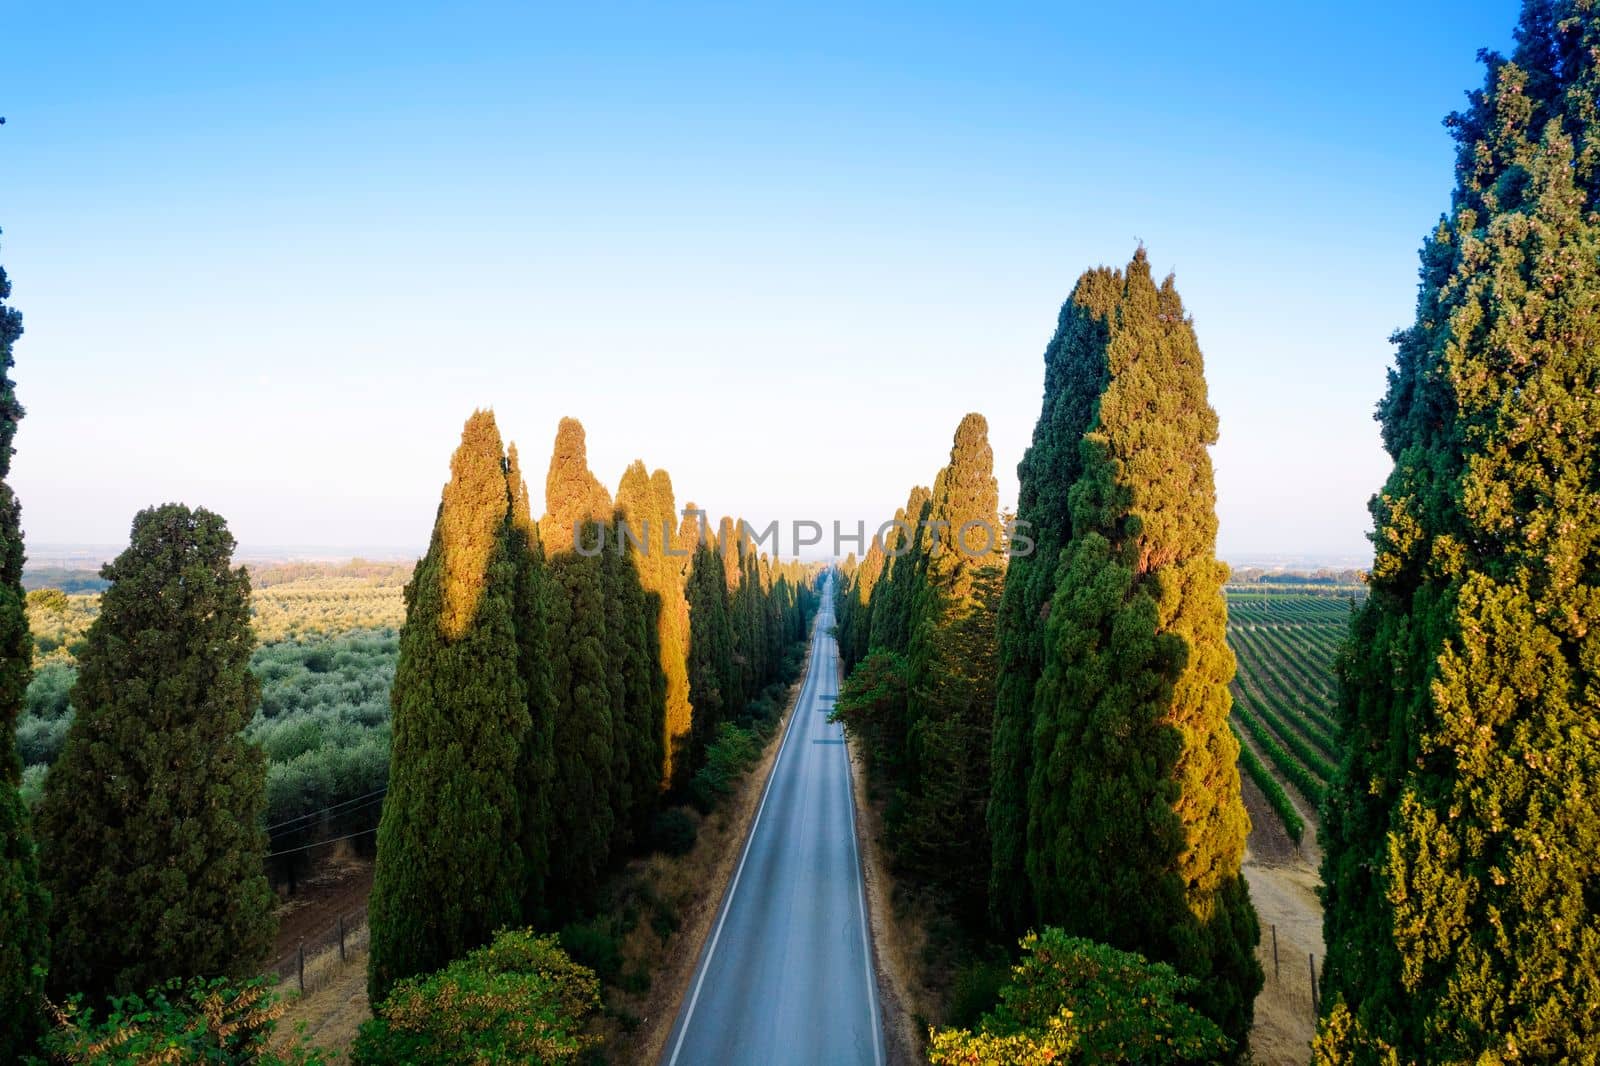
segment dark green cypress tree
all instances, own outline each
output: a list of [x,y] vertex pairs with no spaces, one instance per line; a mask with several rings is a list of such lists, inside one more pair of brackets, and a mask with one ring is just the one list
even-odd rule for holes
[[519,670],[527,700],[529,727],[523,746],[518,791],[521,802],[521,836],[526,875],[523,903],[523,921],[542,922],[549,916],[545,896],[550,870],[550,847],[553,830],[551,795],[555,774],[554,730],[556,701],[554,697],[549,622],[552,592],[537,524],[533,519],[528,489],[520,465],[516,445],[508,447],[508,485],[511,491],[511,545],[516,578],[514,590],[514,616],[519,649]]
[[1248,827],[1236,765],[1238,746],[1227,726],[1234,661],[1225,641],[1224,565],[1214,558],[1216,520],[1209,448],[1217,436],[1217,419],[1207,400],[1201,352],[1170,277],[1158,288],[1141,247],[1127,270],[1105,349],[1109,374],[1083,447],[1083,472],[1068,494],[1073,533],[1064,550],[1046,633],[1045,668],[1035,693],[1035,748],[1030,780],[1027,865],[1038,921],[1173,965],[1201,980],[1197,1002],[1242,1048],[1263,976],[1253,953],[1259,930],[1240,869]]
[[984,822],[990,784],[990,753],[996,664],[995,619],[1003,559],[993,458],[983,416],[969,413],[956,431],[948,465],[939,472],[930,498],[922,568],[912,589],[907,651],[906,749],[903,794],[895,832],[897,856],[905,865],[953,891],[958,912],[969,921],[982,917],[990,859]]
[[708,537],[695,547],[689,578],[688,596],[690,613],[689,675],[691,703],[694,709],[692,731],[691,772],[701,764],[706,747],[714,737],[718,726],[737,710],[738,672],[733,656],[733,636],[729,615],[729,600],[723,567],[714,542]]
[[1589,3],[1526,2],[1512,60],[1486,53],[1487,84],[1450,123],[1460,145],[1452,209],[1423,248],[1417,322],[1397,336],[1397,363],[1378,414],[1395,469],[1371,505],[1376,529],[1370,600],[1358,611],[1342,663],[1344,763],[1326,801],[1324,866],[1329,1020],[1318,1042],[1319,1061],[1593,1061],[1600,1056],[1600,806],[1600,742],[1594,709],[1600,674],[1600,491],[1594,482],[1600,454],[1592,429],[1600,420],[1600,228],[1597,224],[1596,56],[1600,54],[1600,17]]
[[1067,492],[1082,472],[1081,441],[1090,424],[1106,375],[1106,353],[1111,315],[1123,288],[1119,273],[1106,267],[1085,272],[1060,310],[1056,331],[1045,352],[1044,401],[1030,446],[1019,465],[1018,530],[1034,542],[1032,552],[1018,553],[1008,564],[997,624],[999,667],[993,729],[991,795],[987,816],[992,854],[989,900],[992,920],[998,930],[1009,937],[1019,936],[1034,920],[1025,869],[1028,783],[1031,778],[1034,692],[1044,664],[1044,632],[1061,550],[1072,534]]
[[[645,831],[654,814],[660,789],[665,729],[666,679],[660,665],[662,651],[658,626],[661,611],[659,595],[646,591],[640,576],[641,553],[630,545],[610,544],[600,559],[605,608],[606,664],[612,728],[613,781],[613,831],[609,855],[622,856]],[[620,529],[625,514],[619,507],[614,516],[612,530]]]
[[15,744],[15,728],[22,709],[31,671],[32,639],[29,632],[21,581],[24,557],[19,503],[8,482],[16,428],[24,413],[8,373],[14,365],[13,344],[22,335],[22,316],[6,304],[11,292],[9,279],[0,267],[0,1061],[19,1061],[37,1032],[41,1016],[42,974],[47,958],[47,897],[40,884],[37,854],[26,809],[18,791],[21,767]]
[[[552,688],[554,697],[551,866],[547,896],[554,921],[565,921],[590,906],[609,857],[616,819],[616,793],[612,686],[620,682],[611,674],[604,561],[605,549],[594,555],[612,515],[610,496],[588,469],[584,431],[578,421],[564,417],[558,430],[546,484],[547,512],[539,524],[551,583],[550,616]],[[574,546],[574,526],[582,533],[581,554]]]
[[477,410],[466,423],[444,491],[430,545],[406,589],[407,613],[392,690],[393,736],[389,785],[378,833],[375,878],[369,906],[372,931],[368,977],[370,1002],[379,1003],[397,980],[436,969],[489,940],[496,930],[519,920],[528,883],[521,824],[524,746],[530,727],[528,696],[519,672],[522,660],[517,628],[519,540],[511,520],[512,495],[501,438],[491,413]]
[[886,550],[889,557],[884,576],[874,591],[878,597],[871,607],[872,623],[870,646],[902,654],[907,650],[912,610],[927,553],[926,522],[929,516],[931,492],[926,486],[915,486],[910,492],[906,506],[896,512],[894,525],[886,537]]
[[87,637],[71,699],[76,712],[61,756],[47,776],[38,821],[45,881],[53,899],[51,986],[59,993],[83,992],[92,998],[130,994],[177,977],[253,974],[272,943],[275,925],[264,863],[265,758],[241,736],[259,701],[259,684],[247,668],[255,643],[250,624],[250,586],[247,571],[230,567],[235,544],[222,518],[208,511],[172,504],[141,511],[133,521],[130,547],[100,571],[109,584]]

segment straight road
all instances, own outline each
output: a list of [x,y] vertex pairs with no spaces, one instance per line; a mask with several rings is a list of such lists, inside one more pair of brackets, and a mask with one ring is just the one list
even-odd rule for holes
[[882,1026],[871,956],[864,887],[855,835],[851,779],[841,726],[826,721],[837,694],[837,648],[829,631],[833,624],[831,576],[814,629],[808,674],[741,855],[661,1060],[667,1066],[884,1065]]

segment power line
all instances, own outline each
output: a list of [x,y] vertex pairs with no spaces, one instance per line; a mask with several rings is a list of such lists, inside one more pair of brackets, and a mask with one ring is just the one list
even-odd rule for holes
[[375,797],[380,797],[386,793],[387,785],[368,794],[337,803],[324,808],[291,818],[279,823],[266,827],[266,831],[270,833],[279,829],[332,812],[341,808],[371,800]]
[[377,826],[347,835],[270,853],[265,856],[266,860],[346,840],[376,832]]

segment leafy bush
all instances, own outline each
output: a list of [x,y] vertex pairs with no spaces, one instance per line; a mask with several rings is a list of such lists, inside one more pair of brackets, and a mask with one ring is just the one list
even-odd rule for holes
[[597,1040],[582,1031],[599,1004],[598,982],[593,972],[571,960],[554,938],[525,931],[501,931],[490,945],[476,950],[434,974],[400,981],[376,1009],[374,1019],[364,1024],[351,1053],[355,1066],[429,1066],[469,1062],[574,1063],[596,1046]]
[[316,1066],[324,1061],[316,1051],[293,1044],[287,1049],[269,1049],[282,1006],[269,994],[265,977],[243,982],[196,978],[186,982],[176,980],[144,994],[114,999],[104,1019],[97,1019],[77,999],[55,1014],[55,1026],[43,1039],[42,1048],[53,1062],[92,1063],[101,1066],[140,1066],[166,1062],[228,1064],[248,1066]]
[[732,792],[738,781],[760,758],[761,747],[754,733],[749,729],[725,722],[719,725],[715,740],[706,748],[705,763],[691,781],[690,792],[695,806],[704,812],[711,809],[718,797]]
[[620,938],[611,931],[611,922],[602,916],[591,921],[567,923],[559,933],[560,946],[577,962],[593,971],[602,981],[615,982],[623,966]]
[[958,1064],[1075,1062],[1202,1063],[1226,1059],[1233,1045],[1213,1022],[1182,1002],[1200,984],[1196,979],[1180,976],[1171,966],[1048,928],[1041,934],[1031,933],[1020,942],[1025,957],[1012,971],[1012,981],[1000,990],[1000,1004],[983,1018],[978,1033],[956,1028],[933,1034],[929,1060],[936,1064]]
[[688,811],[678,806],[660,811],[654,818],[650,832],[651,845],[656,851],[675,856],[687,854],[694,846],[697,835],[697,824]]

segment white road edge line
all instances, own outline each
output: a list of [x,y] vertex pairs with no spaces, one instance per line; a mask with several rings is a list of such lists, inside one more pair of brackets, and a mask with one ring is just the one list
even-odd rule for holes
[[691,1024],[705,977],[710,968],[723,926],[731,910],[743,869],[757,831],[769,793],[796,723],[800,717],[807,690],[815,689],[816,661],[820,648],[820,623],[814,621],[812,661],[808,666],[807,677],[785,730],[783,740],[763,790],[762,797],[753,821],[704,959],[699,964],[700,971],[681,1025],[668,1066],[675,1066]]
[[862,868],[856,835],[857,825],[853,791],[853,771],[849,761],[848,744],[846,740],[846,766],[845,783],[851,815],[851,829],[850,838],[858,885],[858,901],[870,1011],[875,1066],[883,1066],[884,1060],[882,1045],[882,1020],[873,965],[872,945],[869,932],[865,894],[865,874]]

